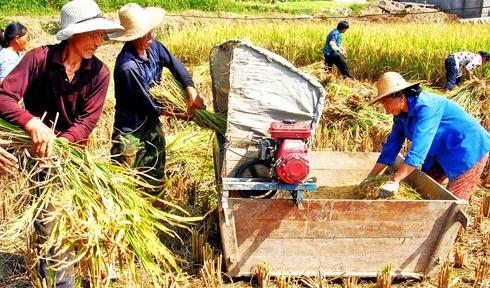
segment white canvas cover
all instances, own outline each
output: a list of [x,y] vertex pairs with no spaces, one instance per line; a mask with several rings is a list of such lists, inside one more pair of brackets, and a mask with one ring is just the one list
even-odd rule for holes
[[212,49],[210,59],[215,111],[226,113],[228,121],[226,136],[228,142],[248,142],[264,138],[270,138],[269,130],[271,122],[289,119],[301,122],[311,122],[314,132],[322,113],[326,92],[318,81],[297,69],[284,58],[268,50],[258,47],[247,41],[237,40],[230,40]]

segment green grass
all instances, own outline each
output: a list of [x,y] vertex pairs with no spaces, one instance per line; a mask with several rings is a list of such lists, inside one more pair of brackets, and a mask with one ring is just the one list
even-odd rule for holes
[[270,1],[273,3],[264,3],[264,1],[244,1],[242,2],[234,2],[226,7],[228,11],[237,12],[277,12],[293,14],[313,14],[320,13],[330,15],[335,15],[337,14],[334,9],[343,8],[349,8],[357,12],[368,4],[355,4],[348,2],[320,1],[286,1],[282,2],[276,1]]
[[[164,8],[169,11],[181,11],[190,9],[206,11],[250,12],[276,12],[296,14],[301,14],[326,13],[330,15],[335,14],[334,8],[350,8],[354,11],[358,11],[363,5],[344,2],[339,3],[331,1],[259,1],[217,0],[135,0],[134,2],[139,4],[144,7],[151,6],[159,6]],[[15,1],[0,1],[0,11],[5,15],[20,15],[43,14],[56,14],[68,0],[19,0]],[[108,12],[115,11],[128,2],[127,0],[101,0],[96,1],[103,11]]]

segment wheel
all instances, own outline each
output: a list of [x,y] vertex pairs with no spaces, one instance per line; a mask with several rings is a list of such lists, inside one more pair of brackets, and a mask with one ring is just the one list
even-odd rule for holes
[[[269,161],[256,159],[253,159],[246,162],[239,167],[236,172],[235,175],[236,178],[263,178],[272,179],[273,175],[271,165]],[[269,199],[273,197],[278,190],[240,190],[239,193],[241,197],[246,198],[256,198]]]

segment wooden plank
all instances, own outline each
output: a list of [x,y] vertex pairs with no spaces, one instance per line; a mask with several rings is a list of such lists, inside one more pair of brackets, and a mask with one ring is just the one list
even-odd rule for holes
[[[408,176],[405,180],[408,184],[415,188],[425,199],[440,200],[447,200],[458,201],[458,198],[453,195],[446,189],[420,170],[416,170]],[[400,155],[396,160],[394,164],[394,169],[396,170],[400,168],[404,160]]]
[[[452,203],[435,203],[427,201],[359,201],[306,199],[303,204],[303,209],[298,209],[293,201],[289,200],[241,199],[229,199],[230,208],[234,210],[234,215],[236,220],[237,238],[238,246],[248,238],[312,238],[317,239],[354,237],[406,237],[437,237],[444,222],[447,218],[447,212]],[[424,225],[424,223],[431,223],[434,225]]]
[[358,170],[365,171],[369,172],[372,168],[376,162],[379,156],[379,153],[373,153],[345,152],[317,151],[311,151],[308,153],[308,157],[310,164],[310,168],[313,170],[319,169],[324,170],[334,170],[338,171],[347,170]]
[[406,238],[402,239],[384,238],[367,238],[361,239],[357,238],[327,239],[265,239],[258,238],[250,240],[249,249],[241,251],[242,258],[236,264],[229,267],[231,276],[244,276],[253,271],[257,263],[266,262],[271,268],[272,275],[278,276],[282,274],[305,275],[320,271],[325,276],[339,275],[347,272],[365,275],[375,275],[378,270],[390,263],[394,265],[394,270],[398,274],[406,273],[419,275],[423,273],[428,260],[426,255],[431,253],[431,244],[437,239],[423,238]]
[[221,202],[219,205],[219,212],[220,228],[222,240],[222,245],[224,257],[225,262],[226,266],[232,266],[236,264],[241,257],[238,251],[238,247],[236,235],[235,219],[232,210],[221,206]]
[[430,260],[425,270],[425,274],[429,276],[436,276],[440,269],[440,267],[444,262],[451,250],[453,246],[459,229],[464,227],[457,221],[458,213],[462,213],[464,218],[466,216],[462,211],[462,205],[456,204],[458,203],[453,203],[451,207],[449,213],[448,220],[444,223],[436,243],[435,244],[431,255]]

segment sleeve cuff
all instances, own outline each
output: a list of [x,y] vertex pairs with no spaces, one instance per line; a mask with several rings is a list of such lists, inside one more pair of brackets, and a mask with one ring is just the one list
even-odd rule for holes
[[17,121],[18,121],[18,125],[24,129],[25,129],[26,125],[34,116],[29,113],[22,113],[24,114],[20,115]]
[[58,135],[58,137],[62,137],[67,139],[68,141],[72,143],[75,142],[76,142],[76,140],[74,136],[72,134],[68,133],[60,133],[62,134]]
[[420,167],[423,163],[425,159],[426,158],[419,157],[421,156],[411,151],[409,151],[409,152],[404,162],[404,163],[414,167]]

